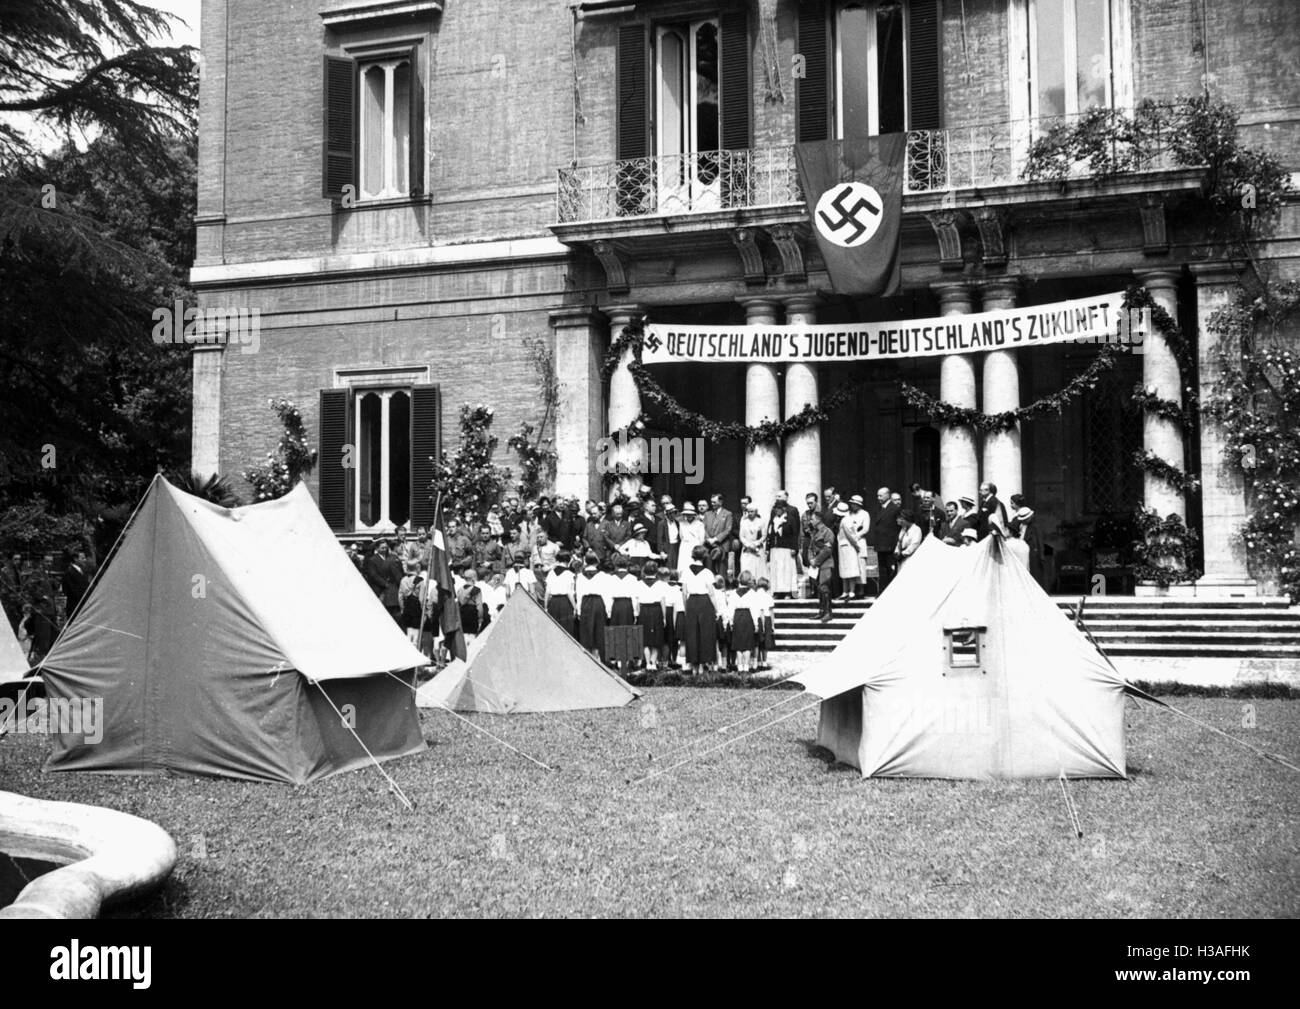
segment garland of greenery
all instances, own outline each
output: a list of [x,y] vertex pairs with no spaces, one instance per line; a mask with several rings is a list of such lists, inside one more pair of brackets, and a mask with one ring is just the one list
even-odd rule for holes
[[657,407],[660,413],[652,419],[645,411],[624,428],[610,433],[609,437],[619,440],[641,436],[649,428],[700,437],[710,441],[743,440],[748,448],[776,442],[828,421],[834,413],[854,398],[859,381],[848,380],[817,404],[808,404],[799,412],[781,421],[767,420],[755,425],[714,420],[685,407],[656,381],[641,359],[644,336],[644,321],[636,321],[625,327],[606,353],[602,368],[603,378],[608,379],[629,350],[632,355],[627,367],[643,400]]
[[1103,373],[1113,368],[1117,352],[1114,345],[1105,344],[1086,370],[1074,378],[1062,389],[1017,409],[990,414],[942,401],[907,383],[900,384],[900,393],[909,405],[925,413],[943,427],[968,426],[984,433],[1010,430],[1022,421],[1051,412],[1061,413],[1068,404],[1084,392],[1095,388]]
[[1195,425],[1195,414],[1176,401],[1164,399],[1142,387],[1140,383],[1134,386],[1131,395],[1131,399],[1128,405],[1131,410],[1142,411],[1161,417],[1178,425],[1184,434],[1190,433]]

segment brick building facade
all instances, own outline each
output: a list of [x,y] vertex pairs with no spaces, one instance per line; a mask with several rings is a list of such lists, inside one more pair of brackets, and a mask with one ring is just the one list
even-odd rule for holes
[[[1209,90],[1239,106],[1245,138],[1300,168],[1300,86],[1293,67],[1300,8],[1289,0],[963,0],[855,3],[784,0],[577,4],[417,0],[204,0],[196,262],[192,278],[203,306],[258,309],[259,348],[201,348],[194,353],[194,466],[231,475],[258,461],[275,438],[268,398],[297,401],[323,452],[311,489],[340,535],[429,520],[427,454],[454,447],[459,404],[492,405],[502,443],[521,421],[540,421],[540,394],[528,341],[547,339],[563,386],[557,428],[559,492],[598,496],[597,439],[640,413],[638,393],[623,368],[602,382],[600,358],[627,319],[644,314],[664,323],[843,322],[926,317],[1065,300],[1143,283],[1197,341],[1202,389],[1212,380],[1205,318],[1236,287],[1236,268],[1206,241],[1197,203],[1204,172],[1157,161],[1120,177],[1031,184],[1021,177],[1024,153],[1040,126],[1102,103],[1117,107]],[[1187,511],[1206,536],[1206,589],[1254,591],[1232,534],[1244,515],[1244,496],[1223,465],[1212,425],[1186,447],[1169,424],[1125,412],[1125,393],[1139,381],[1177,399],[1179,378],[1167,348],[1153,337],[1142,356],[1128,356],[1096,394],[1004,437],[936,429],[899,399],[899,381],[992,412],[1056,391],[1087,365],[1089,351],[1060,347],[835,368],[800,365],[663,366],[661,382],[687,405],[721,419],[754,421],[791,414],[849,376],[862,379],[859,397],[821,429],[748,453],[736,442],[705,446],[703,486],[768,501],[779,485],[796,497],[829,484],[858,491],[922,481],[952,498],[988,478],[1034,502],[1049,543],[1061,521],[1121,513],[1144,501],[1165,513],[1184,510],[1182,499],[1126,462],[1143,445],[1204,474],[1205,490]],[[900,298],[851,299],[834,296],[808,227],[791,146],[852,128],[909,132]],[[1256,254],[1292,276],[1300,254],[1300,213],[1291,205]],[[681,476],[662,475],[656,487],[680,495]]]

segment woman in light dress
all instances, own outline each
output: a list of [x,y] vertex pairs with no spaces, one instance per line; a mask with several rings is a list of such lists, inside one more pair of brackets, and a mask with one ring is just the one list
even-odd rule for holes
[[768,567],[765,555],[766,543],[766,527],[758,512],[757,506],[750,502],[740,523],[740,570],[742,574],[748,572],[754,580],[767,576]]

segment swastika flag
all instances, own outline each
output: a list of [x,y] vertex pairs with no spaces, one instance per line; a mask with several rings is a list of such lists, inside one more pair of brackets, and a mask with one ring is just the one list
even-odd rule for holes
[[841,294],[887,296],[900,293],[899,254],[906,134],[898,133],[800,144],[796,149],[800,179],[808,203],[811,225],[835,291]]

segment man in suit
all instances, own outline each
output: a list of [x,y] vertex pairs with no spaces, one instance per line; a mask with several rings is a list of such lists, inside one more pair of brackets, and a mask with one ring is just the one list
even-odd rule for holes
[[600,525],[599,532],[602,548],[600,552],[604,558],[615,557],[624,543],[630,538],[630,527],[624,516],[624,506],[616,501],[609,510],[607,516]]
[[1007,527],[1007,512],[1005,506],[997,497],[997,486],[990,482],[985,482],[979,486],[979,506],[977,532],[979,540],[983,540],[989,534],[992,518],[995,514],[1001,529],[1005,531]]
[[722,494],[715,494],[711,497],[709,510],[704,517],[705,545],[709,552],[710,569],[715,573],[724,573],[726,569],[727,559],[735,529],[735,522],[732,513],[724,507]]
[[900,530],[897,519],[901,509],[898,503],[893,502],[889,487],[880,487],[877,493],[878,509],[877,515],[873,518],[870,531],[878,556],[880,592],[883,592],[889,585],[897,569],[896,551]]
[[447,523],[445,534],[445,544],[449,563],[457,572],[472,563],[473,555],[473,540],[463,529],[458,521],[452,517]]
[[489,578],[491,574],[504,574],[504,554],[500,539],[492,535],[492,530],[487,524],[480,527],[478,541],[474,544],[473,563],[477,571],[485,578]]
[[666,566],[672,570],[678,570],[681,536],[676,507],[669,499],[662,507],[662,514],[657,523],[655,531],[655,550],[664,556]]
[[24,601],[22,565],[22,556],[15,552],[0,570],[0,601],[15,633],[22,616],[22,605]]
[[817,511],[812,509],[806,517],[806,546],[803,559],[806,571],[815,572],[819,602],[819,622],[826,623],[832,619],[832,579],[834,571],[835,539]]
[[76,610],[88,590],[90,581],[88,559],[84,548],[78,547],[71,548],[65,552],[65,566],[62,578],[62,588],[66,599],[65,610],[65,619],[70,618]]
[[975,505],[975,500],[967,496],[959,498],[960,506],[960,512],[957,505],[949,501],[950,517],[945,542],[957,546],[964,545],[963,533],[966,529],[975,529],[978,523],[978,516],[974,509]]

